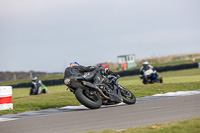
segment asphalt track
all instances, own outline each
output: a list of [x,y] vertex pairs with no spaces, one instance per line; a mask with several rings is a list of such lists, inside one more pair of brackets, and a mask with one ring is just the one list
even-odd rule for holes
[[0,132],[3,133],[85,133],[89,131],[101,131],[106,129],[121,130],[133,127],[139,127],[157,123],[162,123],[180,120],[190,119],[193,118],[200,117],[200,94],[196,94],[196,95],[173,97],[164,98],[139,102],[133,105],[124,105],[93,110],[79,109],[72,111],[39,116],[17,119],[17,120],[1,122],[0,125]]

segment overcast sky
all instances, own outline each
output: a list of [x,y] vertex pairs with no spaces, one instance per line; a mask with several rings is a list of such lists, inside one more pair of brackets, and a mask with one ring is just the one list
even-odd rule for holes
[[164,56],[174,54],[200,53],[200,0],[110,0],[25,0],[0,0],[0,71],[29,71],[62,72],[67,65],[71,62],[76,61],[85,66],[92,65],[106,61],[117,62],[117,56],[127,54],[135,54],[137,59]]

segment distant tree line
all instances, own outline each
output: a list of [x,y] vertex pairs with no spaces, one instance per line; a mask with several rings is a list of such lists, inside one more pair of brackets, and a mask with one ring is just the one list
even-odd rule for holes
[[31,79],[33,77],[43,77],[51,75],[57,75],[61,73],[54,73],[38,72],[33,71],[27,72],[11,72],[7,71],[5,72],[0,72],[0,81],[9,81],[23,79]]
[[173,55],[158,57],[153,57],[142,59],[138,59],[137,61],[137,65],[140,66],[141,66],[143,61],[147,61],[151,63],[151,64],[164,63],[171,62],[180,61],[191,60],[192,58],[199,59],[200,59],[200,53],[193,53],[191,54],[185,54]]

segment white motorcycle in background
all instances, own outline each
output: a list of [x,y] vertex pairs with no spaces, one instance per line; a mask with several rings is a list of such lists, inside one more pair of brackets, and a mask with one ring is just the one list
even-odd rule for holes
[[156,82],[157,83],[163,83],[163,78],[158,76],[158,72],[156,71],[154,71],[150,69],[150,70],[145,71],[144,74],[145,78],[143,78],[143,84],[152,84]]

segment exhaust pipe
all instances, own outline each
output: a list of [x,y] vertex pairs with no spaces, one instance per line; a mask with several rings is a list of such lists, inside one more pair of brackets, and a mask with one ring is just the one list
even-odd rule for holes
[[102,96],[107,99],[111,99],[103,93],[101,89],[100,89],[96,86],[92,84],[87,83],[86,81],[82,81],[82,83],[86,86],[93,88],[99,91]]
[[101,90],[102,89],[97,88],[97,89],[101,94],[104,98],[109,99],[111,99],[105,95]]

